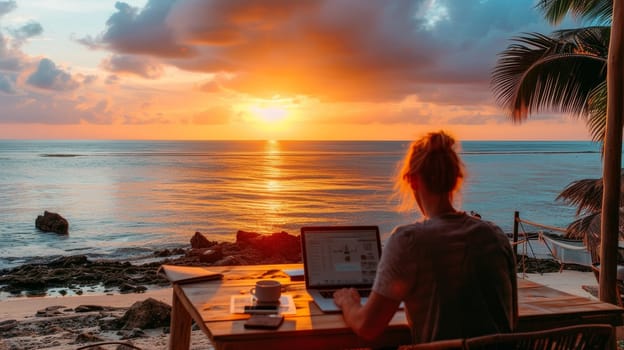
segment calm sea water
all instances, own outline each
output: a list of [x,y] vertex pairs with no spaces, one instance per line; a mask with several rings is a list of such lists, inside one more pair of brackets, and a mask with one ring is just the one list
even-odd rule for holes
[[[416,220],[417,214],[395,212],[396,201],[391,199],[393,175],[410,142],[219,141],[0,141],[0,269],[63,255],[86,254],[95,258],[130,258],[149,254],[152,250],[188,245],[193,232],[200,231],[213,240],[232,241],[238,229],[266,233],[281,231],[297,234],[302,225],[377,224],[386,235],[394,226]],[[574,219],[574,209],[554,200],[566,185],[575,180],[602,177],[602,166],[599,146],[590,142],[502,142],[462,142],[462,154],[468,173],[460,201],[461,209],[478,211],[483,218],[496,222],[507,232],[511,231],[514,211],[520,211],[522,217],[536,222],[563,227]],[[46,210],[58,212],[70,222],[70,234],[66,236],[40,232],[34,227],[35,218]]]

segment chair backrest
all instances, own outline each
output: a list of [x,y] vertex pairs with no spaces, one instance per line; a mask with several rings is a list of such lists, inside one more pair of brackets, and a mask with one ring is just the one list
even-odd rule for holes
[[530,332],[499,334],[489,335],[471,338],[466,339],[464,343],[465,349],[476,350],[517,349],[548,350],[556,349],[559,350],[582,350],[615,349],[615,338],[613,326],[606,324],[586,324],[552,329],[548,330]]
[[464,349],[464,339],[454,339],[452,340],[443,340],[426,343],[417,344],[409,345],[403,345],[398,348],[398,350],[460,350]]

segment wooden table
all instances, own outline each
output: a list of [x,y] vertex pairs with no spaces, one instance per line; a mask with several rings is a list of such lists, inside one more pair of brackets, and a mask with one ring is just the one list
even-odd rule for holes
[[[273,350],[288,349],[317,349],[394,346],[411,343],[411,338],[404,311],[397,312],[384,333],[375,342],[366,342],[355,335],[344,323],[341,314],[324,314],[316,306],[305,290],[304,281],[292,281],[281,270],[303,268],[300,264],[264,265],[211,267],[209,270],[225,274],[223,280],[173,286],[173,298],[169,350],[189,349],[191,325],[193,319],[218,349],[234,349],[265,348]],[[572,295],[526,280],[518,279],[519,308],[519,331],[535,330],[582,323],[607,323],[617,326],[622,324],[622,308],[587,298]],[[283,284],[283,293],[292,295],[297,309],[297,315],[287,315],[282,326],[277,330],[249,330],[242,327],[248,315],[229,313],[231,295],[246,294],[258,279],[275,279]]]

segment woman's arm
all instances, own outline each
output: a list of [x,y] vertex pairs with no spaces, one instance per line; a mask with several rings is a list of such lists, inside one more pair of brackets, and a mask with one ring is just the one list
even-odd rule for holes
[[371,293],[366,303],[362,306],[360,302],[360,297],[356,290],[352,289],[343,289],[339,290],[334,293],[334,302],[341,308],[345,322],[357,335],[367,340],[373,340],[381,334],[392,318],[398,308],[400,301],[393,300],[374,292]]

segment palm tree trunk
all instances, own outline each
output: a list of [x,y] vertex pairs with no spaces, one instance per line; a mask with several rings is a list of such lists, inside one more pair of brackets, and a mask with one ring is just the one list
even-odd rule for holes
[[604,142],[604,157],[603,178],[604,184],[602,202],[601,245],[600,291],[600,300],[614,304],[617,304],[616,283],[619,225],[619,210],[622,143],[622,131],[624,107],[624,42],[623,38],[624,12],[624,0],[614,0],[608,58],[607,87],[608,94],[606,135]]

